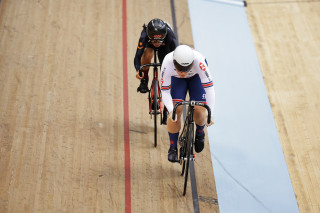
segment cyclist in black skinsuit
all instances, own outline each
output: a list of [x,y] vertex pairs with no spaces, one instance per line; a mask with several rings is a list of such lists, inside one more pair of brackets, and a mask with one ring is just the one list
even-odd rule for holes
[[[140,79],[141,81],[137,91],[144,93],[148,92],[148,82],[149,78],[148,77],[149,67],[143,67],[143,76],[140,78],[139,73],[140,66],[146,64],[150,63],[154,55],[154,49],[158,49],[158,57],[161,64],[162,64],[164,57],[169,53],[175,50],[178,45],[178,43],[175,35],[169,24],[160,19],[155,18],[150,21],[147,25],[143,25],[143,29],[140,36],[136,53],[134,60],[134,64],[136,71],[136,78]],[[164,108],[163,119],[162,123],[166,124],[167,112],[166,108]]]

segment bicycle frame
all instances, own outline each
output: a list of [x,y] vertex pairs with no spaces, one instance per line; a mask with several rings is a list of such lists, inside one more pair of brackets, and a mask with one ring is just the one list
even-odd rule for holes
[[[180,143],[180,139],[179,142],[179,143],[182,148],[186,148],[186,150],[190,150],[190,155],[189,155],[191,160],[194,160],[193,149],[193,143],[189,143],[194,141],[194,136],[193,132],[194,126],[194,122],[193,118],[194,112],[194,106],[189,106],[186,118],[184,124],[183,130],[179,138],[179,140],[182,136],[186,137],[186,140],[184,140],[184,143]],[[187,160],[187,158],[188,157],[184,156],[183,157],[179,159],[180,165],[183,160]],[[183,174],[183,171],[182,172]]]
[[211,111],[209,106],[203,103],[194,101],[182,101],[184,102],[180,102],[175,105],[173,110],[172,119],[175,120],[176,112],[177,107],[181,105],[189,105],[183,129],[178,139],[180,147],[179,152],[179,159],[178,161],[182,167],[181,177],[183,174],[185,178],[184,182],[184,186],[183,195],[187,194],[186,193],[187,184],[189,167],[190,160],[193,161],[195,160],[195,155],[193,154],[194,134],[194,121],[193,117],[194,113],[194,106],[199,106],[204,107],[207,109],[208,113],[208,118],[207,122],[210,123],[211,117]]
[[152,119],[153,116],[154,118],[154,145],[156,148],[157,144],[157,115],[160,114],[160,120],[162,120],[162,113],[161,104],[162,98],[158,77],[158,67],[162,66],[161,65],[160,63],[157,63],[157,49],[155,49],[154,52],[154,63],[142,65],[139,70],[139,75],[142,76],[142,68],[145,67],[153,67],[153,77],[150,90],[149,91],[148,99],[149,101],[149,113]]
[[[159,83],[158,76],[158,67],[156,66],[154,66],[153,73],[153,77],[150,91],[149,92],[149,114],[152,114],[152,105],[154,102],[158,102],[156,103],[159,104],[160,112],[157,113],[161,115],[162,115],[162,110],[160,106],[161,100],[162,102],[162,97]],[[157,49],[155,49],[154,52],[154,64],[157,64]],[[156,99],[154,98],[155,96],[156,98]]]

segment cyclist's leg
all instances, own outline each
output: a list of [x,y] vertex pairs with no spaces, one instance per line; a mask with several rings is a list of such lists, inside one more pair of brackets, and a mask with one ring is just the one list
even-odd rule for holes
[[[188,84],[188,88],[189,92],[190,100],[204,102],[202,103],[206,103],[206,93],[202,85],[199,75],[196,75],[191,78]],[[195,106],[194,119],[195,123],[198,125],[204,125],[206,121],[206,109],[202,107]]]
[[167,123],[168,110],[167,109],[164,105],[163,112],[162,124],[166,125]]
[[[144,51],[144,52],[141,57],[141,65],[148,64],[150,64],[154,54],[153,52],[153,48],[147,46]],[[148,75],[149,67],[144,67],[143,69],[144,77],[142,78],[147,79],[148,79]]]
[[[171,84],[171,95],[174,106],[176,103],[184,101],[186,96],[187,90],[187,83],[188,79],[172,77]],[[181,115],[183,110],[183,106],[179,106],[177,110],[177,122],[173,122],[170,118],[168,121],[168,125],[167,123],[169,133],[170,132],[173,133],[179,132],[181,125]]]
[[162,64],[164,58],[167,54],[171,52],[169,47],[167,46],[169,45],[163,45],[159,47],[158,50],[158,57],[161,64]]
[[[164,58],[169,52],[170,54],[170,50],[168,46],[167,45],[163,45],[158,48],[158,54],[159,62],[162,64]],[[163,111],[163,115],[162,124],[167,124],[167,116],[168,112],[166,107],[164,105]]]
[[[138,88],[138,91],[142,92],[140,93],[144,93],[148,92],[148,84],[149,76],[148,78],[149,67],[145,67],[142,69],[143,73],[143,79],[142,77],[141,82]],[[146,47],[144,50],[144,52],[141,58],[141,65],[148,64],[150,64],[153,56],[153,49],[149,47]]]
[[[194,120],[196,124],[195,148],[196,152],[200,152],[203,150],[204,146],[205,137],[204,130],[206,119],[206,109],[202,107],[196,106],[195,107],[194,116]],[[198,101],[206,103],[205,92],[205,91],[201,83],[201,81],[198,75],[195,75],[195,76],[191,78],[188,87],[189,88],[190,100]]]
[[[168,119],[167,125],[170,142],[170,147],[168,153],[168,160],[172,162],[174,162],[178,159],[177,152],[177,144],[179,133],[179,132],[181,125],[181,113],[182,115],[183,106],[179,106],[181,107],[178,107],[176,112],[177,114],[177,122],[173,122],[171,119]],[[187,83],[185,79],[178,78],[172,77],[171,86],[171,95],[173,100],[174,106],[177,102],[184,101],[185,97],[187,92]]]

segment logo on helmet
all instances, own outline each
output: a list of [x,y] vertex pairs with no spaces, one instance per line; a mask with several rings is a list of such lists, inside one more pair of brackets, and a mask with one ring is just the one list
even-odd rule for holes
[[162,35],[154,35],[154,37],[153,35],[154,39],[158,39],[162,38]]

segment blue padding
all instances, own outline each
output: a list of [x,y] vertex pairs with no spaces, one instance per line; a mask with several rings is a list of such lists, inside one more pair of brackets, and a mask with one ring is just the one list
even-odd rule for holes
[[216,106],[214,114],[215,123],[208,131],[220,211],[224,213],[229,212],[235,213],[288,212],[293,213],[299,211],[281,146],[256,53],[244,6],[217,3],[212,0],[189,0],[189,7],[195,48],[206,56],[209,66],[214,77],[214,82],[216,93]]

